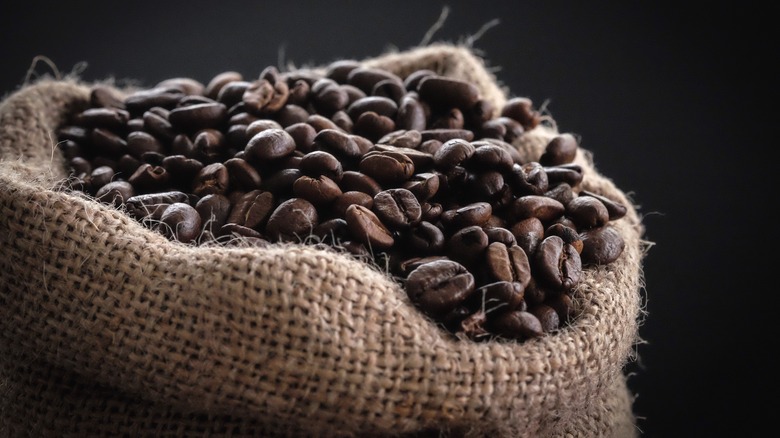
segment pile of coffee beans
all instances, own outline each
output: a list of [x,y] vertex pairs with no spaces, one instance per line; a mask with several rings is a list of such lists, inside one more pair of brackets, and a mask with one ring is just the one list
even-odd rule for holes
[[59,146],[70,166],[69,189],[84,192],[101,202],[121,208],[138,221],[174,240],[192,244],[233,243],[262,247],[277,242],[295,242],[332,247],[383,267],[403,285],[412,303],[454,336],[470,340],[509,339],[521,341],[556,331],[572,319],[572,295],[588,266],[612,263],[623,251],[624,241],[610,223],[626,214],[626,206],[580,188],[584,170],[574,162],[579,145],[576,137],[564,132],[550,141],[539,161],[524,162],[512,143],[544,120],[530,98],[511,97],[501,109],[482,98],[476,85],[422,69],[403,77],[350,60],[338,60],[321,70],[281,72],[271,65],[253,79],[234,71],[222,71],[206,83],[187,77],[168,78],[153,87],[122,95],[109,86],[92,86],[89,108],[74,115],[59,131]]

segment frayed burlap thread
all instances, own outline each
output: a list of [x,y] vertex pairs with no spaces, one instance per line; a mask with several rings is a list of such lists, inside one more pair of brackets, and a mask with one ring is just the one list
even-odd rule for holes
[[[638,340],[642,280],[643,226],[630,199],[596,169],[587,150],[576,158],[585,170],[584,187],[629,206],[627,216],[613,223],[626,241],[625,251],[614,264],[589,269],[575,295],[578,314],[574,323],[555,334],[523,343],[499,342],[477,343],[453,340],[412,306],[402,288],[381,269],[328,249],[282,243],[263,249],[190,246],[169,241],[118,210],[55,187],[64,175],[64,162],[52,138],[69,113],[86,107],[89,85],[72,79],[42,80],[18,89],[0,104],[0,434],[46,436],[422,436],[437,430],[445,436],[635,436],[634,417],[623,371]],[[422,67],[478,83],[482,92],[500,108],[507,96],[479,59],[465,46],[437,45],[388,54],[364,62],[402,75]],[[525,134],[516,145],[527,160],[537,160],[555,128],[543,126]]]

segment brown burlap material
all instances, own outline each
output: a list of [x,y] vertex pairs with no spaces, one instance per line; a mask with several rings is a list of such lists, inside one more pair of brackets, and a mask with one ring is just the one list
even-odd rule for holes
[[[0,105],[0,435],[67,436],[395,436],[433,430],[477,436],[636,436],[631,396],[622,369],[633,356],[641,314],[643,225],[630,199],[607,178],[598,173],[586,149],[576,159],[585,168],[583,187],[629,206],[629,214],[613,223],[625,239],[625,250],[616,263],[588,270],[575,295],[578,317],[558,333],[523,343],[454,341],[410,304],[403,288],[381,270],[334,251],[289,244],[258,248],[195,247],[169,241],[121,212],[81,196],[53,189],[66,170],[53,133],[68,115],[87,106],[89,84],[73,79],[36,81],[7,96]],[[508,94],[469,48],[452,45],[436,45],[385,55],[365,62],[403,75],[421,67],[473,82],[500,108]],[[537,160],[555,129],[547,126],[526,133],[516,145],[527,160]]]

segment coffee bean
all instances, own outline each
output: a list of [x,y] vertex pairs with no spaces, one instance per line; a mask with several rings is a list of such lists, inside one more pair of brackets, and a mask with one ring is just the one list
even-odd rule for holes
[[[396,121],[396,128],[404,130],[414,130],[419,132],[426,129],[426,113],[420,101],[406,94],[401,100],[397,110]],[[422,141],[422,132],[420,135]]]
[[374,199],[369,194],[358,191],[347,191],[338,196],[333,202],[330,208],[333,215],[340,217],[344,217],[346,213],[346,209],[351,205],[355,204],[360,205],[368,209],[373,209]]
[[195,208],[201,217],[201,221],[205,229],[209,230],[213,233],[217,233],[226,222],[231,210],[231,203],[229,199],[223,195],[219,194],[206,194],[196,203]]
[[553,235],[560,237],[565,243],[573,246],[578,253],[581,253],[583,248],[583,243],[582,239],[576,230],[576,229],[561,223],[556,223],[551,225],[546,229],[545,234],[546,237]]
[[96,128],[92,130],[91,129],[90,140],[98,152],[110,156],[115,157],[123,155],[128,152],[127,142],[120,136],[108,130],[101,128]]
[[313,141],[313,146],[315,150],[320,150],[325,151],[337,157],[344,158],[355,158],[361,155],[360,149],[354,139],[344,132],[336,129],[327,128],[318,132]]
[[419,202],[413,193],[406,189],[402,188],[396,188],[394,189],[389,189],[379,192],[373,199],[373,211],[381,221],[391,229],[405,229],[419,222],[421,217],[421,208]]
[[128,95],[124,100],[124,105],[128,112],[133,116],[140,116],[146,111],[153,107],[160,107],[168,109],[172,109],[176,106],[180,99],[184,97],[184,93],[179,88],[163,87],[156,87],[149,89],[136,91]]
[[503,337],[521,341],[540,337],[544,335],[544,330],[538,318],[528,311],[512,311],[502,312],[489,321],[489,326],[491,331]]
[[543,331],[547,334],[556,330],[560,327],[560,319],[558,314],[553,307],[543,304],[537,304],[528,308],[528,312],[536,316],[540,323]]
[[563,133],[555,137],[548,142],[542,155],[539,160],[539,163],[544,166],[554,166],[572,163],[576,156],[576,152],[580,148],[576,138],[571,133]]
[[438,260],[419,266],[410,273],[406,281],[406,289],[411,301],[427,313],[435,316],[447,314],[468,298],[475,291],[475,282],[474,277],[462,264],[449,260]]
[[536,251],[540,242],[544,239],[545,229],[540,219],[535,217],[531,217],[517,222],[509,229],[515,237],[518,245],[529,255],[533,255]]
[[341,84],[346,83],[350,72],[355,69],[361,67],[361,65],[359,61],[348,59],[341,59],[343,60],[332,61],[327,67],[324,76]]
[[476,150],[472,144],[467,141],[460,139],[454,139],[445,141],[434,155],[434,163],[437,169],[446,171],[455,167],[466,161],[474,154]]
[[447,254],[453,259],[468,264],[482,257],[484,251],[488,245],[488,239],[486,234],[480,226],[475,225],[463,228],[452,235],[447,245]]
[[403,81],[397,76],[389,71],[377,68],[360,66],[349,71],[345,82],[356,87],[357,87],[368,95],[370,95],[375,85],[384,80],[394,80],[403,85]]
[[293,198],[283,202],[277,206],[269,218],[266,227],[266,232],[273,242],[280,240],[285,241],[300,242],[307,237],[319,223],[319,217],[316,207],[306,200],[299,198]]
[[503,244],[509,247],[517,244],[515,236],[507,229],[502,226],[496,225],[490,225],[488,222],[488,225],[484,226],[483,229],[488,237],[490,243],[498,242]]
[[282,129],[268,129],[257,134],[250,139],[245,149],[246,154],[250,159],[262,162],[282,158],[290,154],[295,150],[296,146],[294,138],[286,131]]
[[442,231],[435,225],[426,221],[422,221],[412,228],[406,238],[409,246],[413,249],[415,253],[428,254],[435,254],[439,253],[444,249],[445,243],[445,237]]
[[565,206],[556,200],[544,196],[534,195],[527,195],[518,198],[511,204],[511,212],[512,216],[519,220],[525,219],[531,217],[535,217],[539,219],[543,222],[551,221],[564,214],[566,210]]
[[90,105],[94,108],[111,108],[124,109],[125,107],[122,96],[118,91],[111,87],[102,85],[94,85],[90,90]]
[[541,116],[537,110],[534,107],[532,100],[525,97],[512,97],[505,103],[500,112],[501,116],[509,117],[521,123],[526,130],[534,129],[541,121]]
[[337,159],[334,155],[324,151],[313,151],[303,156],[300,163],[300,170],[305,175],[313,177],[324,175],[336,182],[340,181],[343,174],[343,167],[341,161]]
[[99,201],[119,207],[121,205],[128,199],[135,195],[135,190],[129,182],[125,181],[113,181],[103,186],[97,191],[95,196]]
[[379,219],[372,211],[360,205],[353,204],[348,207],[345,212],[345,219],[352,236],[358,241],[363,243],[368,247],[377,250],[387,249],[393,246],[395,240],[392,233]]
[[566,183],[572,186],[578,186],[584,177],[582,167],[576,164],[564,164],[562,165],[544,167],[548,179],[551,186],[561,183]]
[[518,282],[502,281],[498,281],[481,286],[475,295],[480,299],[479,306],[487,311],[493,311],[501,308],[503,312],[517,309],[524,304],[524,286]]
[[201,220],[199,214],[193,207],[186,203],[173,203],[167,207],[161,216],[160,220],[162,225],[160,229],[162,233],[171,239],[174,239],[184,243],[188,243],[194,240],[200,234],[201,228]]
[[192,192],[199,196],[204,196],[210,194],[224,194],[228,191],[229,181],[229,172],[226,166],[221,163],[213,163],[202,168],[198,173],[193,183]]
[[140,220],[150,218],[158,221],[169,205],[176,203],[188,203],[188,195],[179,191],[170,191],[168,192],[160,192],[136,195],[125,200],[126,209],[131,216]]
[[313,127],[307,123],[303,122],[296,122],[286,127],[285,129],[292,137],[296,145],[296,149],[306,153],[312,152],[313,148],[312,146],[317,133]]
[[417,89],[421,97],[435,105],[448,108],[456,107],[462,109],[468,109],[475,105],[480,97],[479,89],[474,85],[468,82],[452,78],[435,75],[429,75],[420,80]]
[[450,140],[457,139],[463,140],[469,142],[474,139],[474,134],[471,130],[463,129],[425,129],[420,131],[422,140],[424,142],[430,140],[437,140],[442,142],[446,142]]
[[610,199],[605,196],[586,190],[581,190],[578,196],[589,196],[597,199],[602,202],[608,211],[608,215],[609,221],[619,220],[627,214],[627,207],[618,202],[614,201]]
[[403,188],[408,190],[420,201],[425,201],[435,196],[439,189],[439,178],[437,174],[424,172],[422,173],[414,174],[408,182],[403,183]]
[[359,191],[367,194],[373,197],[382,190],[381,185],[371,177],[363,173],[349,170],[343,172],[340,182],[340,186],[344,192],[349,191]]
[[359,163],[359,168],[361,172],[371,177],[381,184],[391,185],[400,184],[408,180],[414,173],[414,164],[409,157],[401,153],[389,151],[387,152],[372,152],[364,156]]
[[241,73],[234,71],[226,71],[216,74],[206,85],[204,91],[205,96],[211,99],[217,100],[220,92],[226,85],[232,82],[238,82],[243,80],[243,76]]
[[581,257],[584,264],[591,265],[606,265],[613,262],[619,258],[625,248],[625,241],[617,230],[611,226],[604,226],[584,231],[580,234],[582,239],[583,245]]
[[572,245],[566,244],[559,236],[548,236],[540,244],[534,256],[534,272],[538,275],[540,280],[556,290],[562,290],[566,291],[571,290],[579,283],[582,273],[582,262],[579,254]]
[[593,197],[587,196],[578,196],[571,200],[566,206],[566,214],[577,225],[577,229],[587,229],[604,226],[609,220],[609,213],[605,205],[599,200]]
[[103,186],[111,182],[115,175],[114,168],[107,166],[100,166],[92,170],[90,177],[92,186],[98,188]]
[[293,184],[293,192],[294,196],[307,200],[316,206],[322,206],[327,205],[335,201],[342,193],[337,183],[325,175],[320,175],[316,177],[304,176],[297,179]]
[[373,111],[366,111],[358,116],[354,125],[354,132],[359,135],[368,139],[374,142],[378,141],[380,138],[396,129],[395,123],[392,118],[377,113]]
[[75,121],[78,125],[90,128],[98,127],[113,131],[122,130],[125,126],[130,118],[129,113],[123,109],[113,108],[89,108],[78,114]]
[[274,208],[274,197],[272,193],[260,190],[252,190],[242,195],[232,208],[226,222],[231,223],[254,229],[264,226],[267,220]]
[[138,192],[161,191],[167,190],[168,186],[169,175],[168,174],[164,167],[146,163],[140,165],[132,175],[128,179],[128,180]]
[[486,265],[486,269],[490,278],[497,281],[514,282],[521,284],[523,288],[528,285],[532,277],[532,272],[528,257],[525,252],[520,246],[516,245],[508,247],[503,243],[495,242],[488,245],[485,258]]

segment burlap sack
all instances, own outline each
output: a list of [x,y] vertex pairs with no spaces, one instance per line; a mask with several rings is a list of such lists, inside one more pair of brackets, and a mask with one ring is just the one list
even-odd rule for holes
[[[627,243],[620,259],[609,265],[589,270],[576,293],[577,319],[559,333],[523,343],[453,341],[411,304],[402,288],[380,270],[342,254],[300,245],[277,245],[267,249],[193,247],[169,241],[119,211],[80,196],[54,190],[66,169],[53,132],[69,113],[86,108],[89,84],[74,79],[43,79],[13,92],[0,105],[0,436],[420,436],[439,433],[451,436],[590,436],[629,437],[637,435],[631,395],[625,384],[624,367],[633,357],[641,314],[643,225],[629,197],[595,169],[589,152],[582,149],[576,161],[586,169],[582,187],[628,205],[629,214],[614,223]],[[364,62],[403,75],[421,67],[478,84],[484,96],[500,107],[509,94],[487,70],[484,62],[466,47],[440,44],[381,56]],[[542,126],[524,135],[516,145],[527,160],[537,160],[556,127]]]

